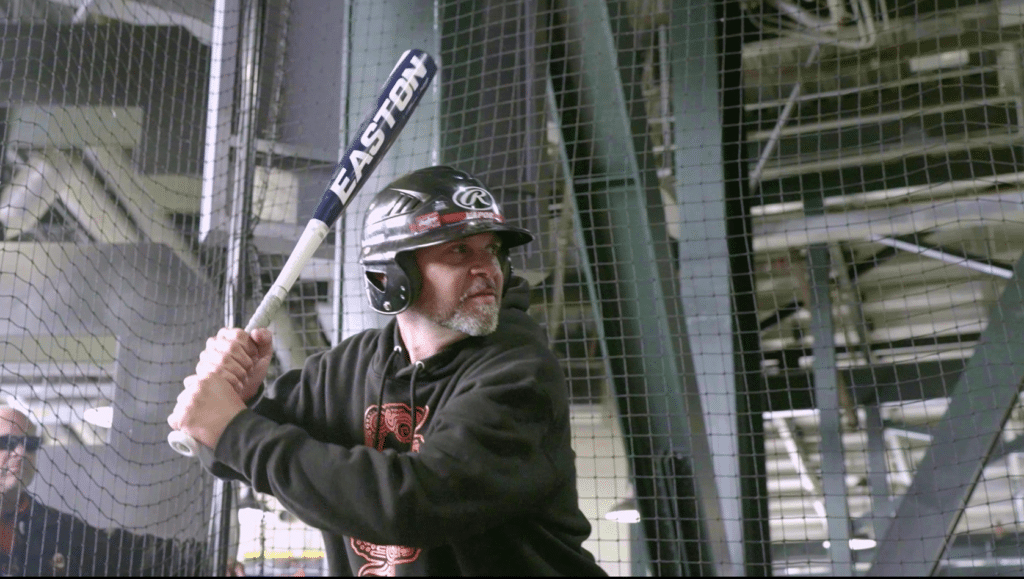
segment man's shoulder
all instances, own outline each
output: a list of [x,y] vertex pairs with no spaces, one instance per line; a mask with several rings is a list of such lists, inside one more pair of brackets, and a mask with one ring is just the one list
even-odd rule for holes
[[498,367],[503,368],[505,372],[519,373],[554,372],[559,369],[559,360],[549,346],[544,329],[525,312],[512,312],[507,316],[503,317],[497,329],[480,341],[478,350],[469,355],[482,361],[483,365],[491,368]]
[[30,496],[29,506],[26,510],[26,516],[30,522],[30,527],[35,533],[45,532],[49,530],[55,532],[74,533],[86,531],[94,531],[97,529],[86,522],[83,518],[76,515],[43,503],[34,496]]
[[490,336],[493,343],[506,347],[535,349],[539,352],[549,351],[547,336],[542,326],[526,311],[515,309],[508,309],[501,312],[498,327]]
[[85,521],[80,518],[72,514],[65,511],[43,503],[36,496],[29,495],[29,502],[28,506],[25,510],[26,515],[34,519],[44,520],[48,523],[58,523],[70,521]]

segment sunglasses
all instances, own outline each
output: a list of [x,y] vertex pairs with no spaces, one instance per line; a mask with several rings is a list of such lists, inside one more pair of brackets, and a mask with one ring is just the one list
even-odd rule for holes
[[13,435],[0,435],[0,451],[13,451],[19,446],[24,445],[26,452],[33,452],[37,450],[41,444],[41,437],[37,436]]

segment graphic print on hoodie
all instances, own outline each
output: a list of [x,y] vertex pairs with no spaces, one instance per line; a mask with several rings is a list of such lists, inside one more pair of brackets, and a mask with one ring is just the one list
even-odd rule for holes
[[[429,414],[429,407],[420,407],[415,409],[415,432],[409,405],[402,403],[391,403],[380,406],[370,405],[364,413],[364,437],[365,445],[382,452],[388,446],[417,453],[424,439],[419,432]],[[350,544],[354,552],[368,562],[358,570],[358,576],[396,576],[396,565],[411,563],[417,560],[422,550],[417,548],[394,545],[378,545],[351,537]]]

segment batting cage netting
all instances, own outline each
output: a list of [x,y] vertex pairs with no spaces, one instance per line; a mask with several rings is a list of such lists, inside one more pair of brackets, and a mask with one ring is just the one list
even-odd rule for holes
[[[1024,375],[1024,285],[1016,274],[1024,247],[1024,2],[1018,0],[170,0],[3,0],[0,9],[0,411],[27,416],[40,447],[0,430],[0,571],[4,574],[327,575],[322,537],[270,496],[220,480],[169,446],[167,418],[206,341],[222,326],[244,326],[280,271],[397,58],[414,47],[433,56],[439,72],[398,139],[299,275],[270,325],[275,337],[270,380],[349,336],[388,321],[367,304],[359,251],[363,215],[371,196],[396,177],[428,165],[450,165],[474,174],[491,188],[512,224],[532,230],[537,240],[513,253],[514,271],[531,283],[531,314],[545,329],[568,381],[580,507],[593,529],[584,545],[610,575],[983,575],[1024,573],[1024,413],[1019,394]],[[366,575],[394,575],[394,552],[367,554]],[[50,513],[64,531],[50,535],[18,521],[27,513]]]

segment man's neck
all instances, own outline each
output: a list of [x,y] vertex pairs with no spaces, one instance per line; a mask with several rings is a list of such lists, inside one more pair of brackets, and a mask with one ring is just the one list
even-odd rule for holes
[[466,337],[465,333],[443,327],[422,315],[410,309],[397,315],[398,328],[402,339],[408,352],[411,364],[430,357],[436,354],[448,346]]

